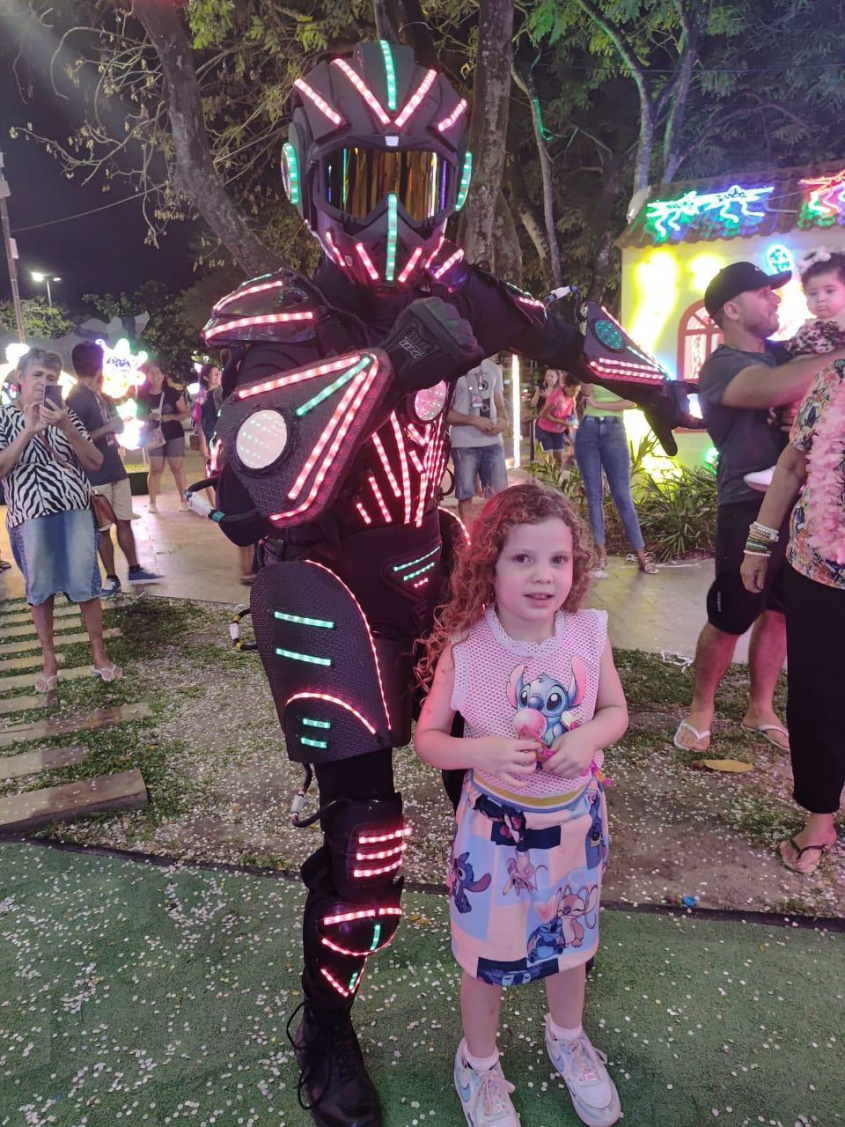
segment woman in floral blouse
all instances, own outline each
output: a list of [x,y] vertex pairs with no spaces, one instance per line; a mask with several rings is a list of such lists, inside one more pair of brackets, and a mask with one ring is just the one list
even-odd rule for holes
[[809,813],[803,830],[778,846],[785,865],[799,873],[812,873],[825,853],[838,843],[834,819],[845,783],[845,745],[841,646],[845,631],[845,361],[838,360],[821,371],[802,403],[757,520],[751,530],[742,569],[743,582],[753,594],[763,588],[772,540],[793,503],[786,567],[786,615],[788,658],[788,717],[795,801]]

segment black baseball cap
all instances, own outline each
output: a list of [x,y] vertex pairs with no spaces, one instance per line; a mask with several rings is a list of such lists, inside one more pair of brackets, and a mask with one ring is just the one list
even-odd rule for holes
[[759,290],[768,287],[776,289],[786,284],[792,276],[791,270],[769,275],[751,262],[739,261],[726,266],[715,275],[706,288],[704,296],[704,303],[707,313],[712,317],[728,302],[743,292]]

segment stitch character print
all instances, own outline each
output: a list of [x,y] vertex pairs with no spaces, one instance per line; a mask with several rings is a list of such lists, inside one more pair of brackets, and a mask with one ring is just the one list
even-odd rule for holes
[[538,769],[542,769],[542,762],[553,754],[552,745],[557,738],[578,725],[571,712],[583,701],[586,684],[586,670],[583,662],[578,656],[571,658],[571,677],[569,687],[565,688],[558,680],[544,673],[526,683],[525,678],[527,667],[523,664],[515,667],[510,676],[507,688],[508,700],[517,711],[513,721],[514,731],[518,738],[537,738],[543,743],[544,749],[538,752]]

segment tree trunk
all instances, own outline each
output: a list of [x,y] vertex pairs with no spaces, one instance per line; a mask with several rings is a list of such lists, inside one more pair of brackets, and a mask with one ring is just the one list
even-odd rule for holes
[[614,243],[614,229],[613,216],[625,159],[624,154],[614,153],[608,158],[602,181],[602,187],[596,211],[594,229],[600,233],[594,257],[594,269],[592,281],[587,295],[589,300],[601,302],[613,265]]
[[513,79],[529,99],[533,127],[540,165],[543,196],[543,212],[552,281],[556,288],[563,284],[562,277],[560,253],[558,244],[554,211],[554,197],[552,164],[543,133],[541,111],[531,75],[524,80],[513,67]]
[[496,208],[505,162],[511,74],[513,19],[513,0],[480,0],[478,53],[474,84],[470,145],[474,158],[473,178],[461,224],[459,239],[470,262],[489,268],[494,258],[493,231]]
[[190,201],[248,277],[278,269],[283,264],[278,256],[257,237],[227,193],[214,167],[206,132],[200,90],[193,64],[191,47],[181,21],[181,6],[160,0],[132,0],[132,11],[147,33],[161,61],[165,82],[165,93],[172,134],[175,165],[174,184]]
[[400,43],[400,34],[399,3],[395,0],[374,0],[374,12],[377,36],[392,43]]
[[497,196],[493,228],[493,269],[497,276],[520,286],[522,278],[522,253],[516,228],[511,210],[504,193],[500,190]]

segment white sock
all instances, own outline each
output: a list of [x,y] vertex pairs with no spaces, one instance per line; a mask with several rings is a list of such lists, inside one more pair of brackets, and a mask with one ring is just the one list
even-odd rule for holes
[[549,1028],[555,1038],[560,1041],[572,1042],[578,1039],[583,1033],[583,1028],[580,1022],[575,1028],[569,1029],[558,1026],[549,1014],[548,1019]]
[[494,1067],[499,1061],[499,1054],[497,1049],[491,1056],[483,1058],[473,1056],[469,1050],[465,1039],[463,1042],[463,1056],[465,1061],[474,1071],[479,1072],[488,1070]]

